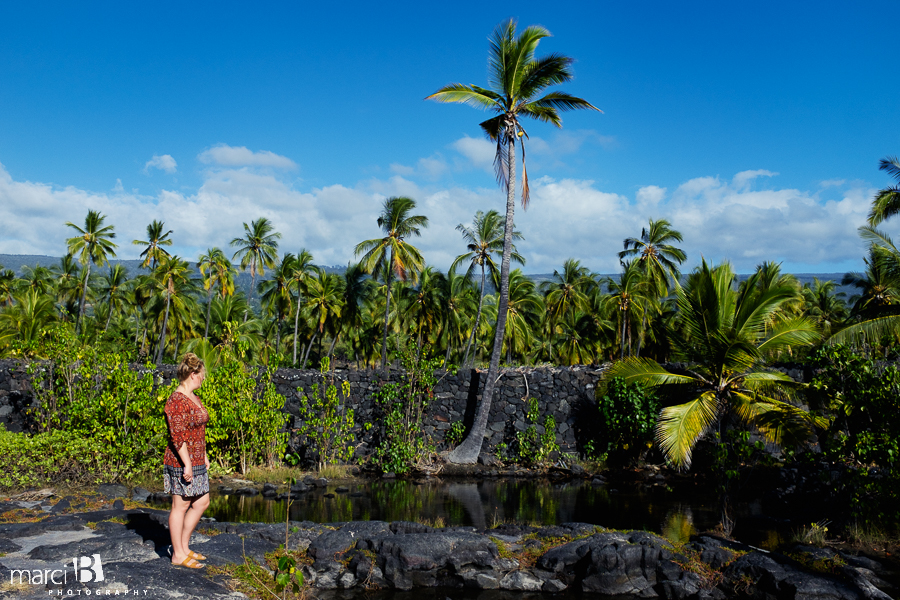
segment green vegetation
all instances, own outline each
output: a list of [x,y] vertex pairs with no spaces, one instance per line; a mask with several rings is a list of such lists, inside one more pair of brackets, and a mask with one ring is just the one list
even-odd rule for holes
[[659,412],[659,400],[653,392],[644,388],[640,383],[627,384],[623,378],[613,378],[606,388],[606,393],[598,399],[598,408],[601,416],[599,429],[594,451],[604,453],[612,462],[623,463],[636,459],[652,445],[654,430]]
[[329,362],[326,356],[322,359],[321,370],[324,384],[313,384],[309,394],[301,397],[300,416],[303,422],[299,430],[300,434],[306,437],[307,443],[316,453],[319,470],[341,461],[349,461],[353,455],[355,448],[353,444],[354,410],[347,407],[350,396],[350,381],[342,381],[340,387],[340,398],[338,388],[334,383],[334,376],[332,372],[330,382],[326,388],[324,381],[329,375]]

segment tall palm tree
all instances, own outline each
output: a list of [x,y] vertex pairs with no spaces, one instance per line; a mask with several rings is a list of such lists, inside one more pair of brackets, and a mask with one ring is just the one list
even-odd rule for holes
[[197,266],[203,277],[203,286],[207,293],[207,306],[206,323],[203,338],[208,339],[209,326],[213,292],[214,288],[218,288],[217,297],[224,298],[233,295],[235,291],[234,272],[233,266],[221,249],[216,246],[207,250],[206,254],[200,255]]
[[[477,210],[471,228],[458,224],[456,229],[461,232],[467,244],[467,252],[457,257],[450,268],[454,269],[461,263],[469,261],[466,277],[471,277],[476,267],[480,268],[481,274],[480,294],[477,314],[470,338],[467,343],[463,360],[463,367],[468,363],[469,350],[471,346],[477,347],[476,333],[480,322],[485,292],[485,284],[486,274],[490,274],[495,280],[499,278],[500,270],[492,255],[503,255],[504,223],[499,213],[495,210],[491,210],[486,213]],[[510,255],[510,259],[524,266],[526,261],[517,251],[514,243]],[[513,231],[512,237],[515,241],[524,239],[520,232]],[[474,352],[470,363],[474,365]]]
[[120,264],[113,265],[102,279],[100,291],[100,297],[106,300],[108,311],[107,317],[104,328],[105,333],[108,329],[114,310],[122,305],[125,300],[129,283],[127,268]]
[[76,334],[80,331],[81,321],[83,316],[85,303],[90,280],[91,264],[102,265],[108,264],[108,256],[116,257],[115,250],[117,245],[110,240],[115,239],[114,225],[103,226],[106,217],[97,211],[89,210],[85,220],[85,225],[83,229],[70,222],[66,222],[66,225],[76,230],[80,235],[67,239],[68,253],[73,255],[78,254],[81,265],[85,267],[83,279],[84,283],[76,323]]
[[[895,215],[900,211],[900,185],[895,185],[883,189],[878,192],[875,197],[868,218],[868,222],[869,226],[874,227],[878,226],[882,221]],[[886,172],[890,175],[900,184],[900,162],[896,156],[881,159],[879,169]]]
[[721,426],[723,418],[729,416],[744,424],[754,426],[771,441],[780,442],[804,436],[810,431],[811,417],[804,411],[787,402],[796,386],[787,375],[765,370],[766,361],[791,347],[812,345],[822,339],[814,321],[803,317],[780,320],[772,328],[770,319],[784,303],[794,299],[795,291],[787,287],[775,287],[762,294],[755,293],[759,272],[751,276],[751,285],[734,290],[735,275],[728,262],[713,268],[704,261],[684,287],[678,286],[676,292],[684,336],[676,340],[678,359],[688,364],[677,373],[670,371],[652,359],[633,357],[615,363],[603,376],[603,383],[621,376],[627,383],[638,382],[652,387],[667,386],[689,398],[685,403],[663,409],[657,427],[656,438],[667,458],[678,467],[690,468],[692,448],[703,435]]
[[133,245],[145,246],[144,251],[139,255],[144,259],[141,265],[142,268],[149,268],[154,270],[161,258],[171,256],[162,246],[170,246],[174,243],[169,237],[172,231],[164,231],[165,227],[164,222],[153,220],[147,227],[147,240],[133,240]]
[[[231,260],[240,257],[240,266],[243,271],[249,269],[251,276],[251,282],[250,295],[255,288],[255,279],[257,274],[265,275],[265,267],[273,268],[277,257],[278,241],[282,236],[280,232],[274,232],[274,226],[267,218],[263,217],[251,222],[250,226],[243,222],[245,236],[241,238],[235,238],[230,242],[231,246],[238,247]],[[243,317],[246,322],[247,313]]]
[[313,262],[314,258],[312,254],[304,248],[302,248],[294,258],[291,265],[291,290],[295,291],[297,295],[296,301],[293,340],[293,365],[297,365],[299,323],[303,294],[306,281],[314,270]]
[[[482,300],[476,301],[476,293],[472,279],[465,275],[457,274],[452,265],[447,274],[445,282],[445,289],[442,295],[444,304],[442,310],[444,315],[443,324],[443,336],[445,344],[445,363],[449,364],[454,346],[461,348],[463,343],[466,342],[466,349],[462,362],[466,362],[470,343],[474,338],[474,326],[472,334],[466,335],[466,330],[470,323],[471,315],[477,304],[480,311]],[[476,353],[472,353],[472,362],[474,363]]]
[[652,300],[649,283],[635,261],[623,263],[623,271],[618,280],[607,278],[606,285],[610,293],[611,301],[615,303],[618,310],[618,318],[620,322],[620,358],[625,358],[626,342],[630,352],[633,346],[632,341],[632,321],[635,314],[641,315],[642,320]]
[[366,304],[369,300],[374,288],[374,283],[360,263],[351,263],[344,272],[343,301],[343,307],[341,315],[341,326],[340,330],[346,334],[355,355],[359,338],[366,326]]
[[523,153],[522,200],[523,208],[527,206],[530,193],[525,165],[524,140],[528,137],[520,119],[527,117],[562,127],[559,111],[579,109],[598,109],[585,100],[557,91],[538,97],[547,87],[572,80],[571,58],[558,54],[535,58],[535,52],[540,40],[551,35],[544,27],[530,26],[517,34],[515,20],[511,19],[497,26],[490,39],[489,68],[489,88],[458,83],[447,85],[426,98],[444,102],[465,103],[497,114],[479,124],[487,136],[497,144],[494,164],[498,181],[507,194],[504,249],[502,258],[496,336],[485,388],[472,429],[466,439],[448,457],[454,463],[475,463],[480,452],[491,404],[491,399],[498,374],[506,323],[516,187],[516,142],[520,143]]
[[165,301],[165,308],[158,345],[156,362],[161,365],[166,344],[169,318],[173,303],[177,303],[176,310],[182,313],[189,309],[189,296],[198,289],[197,281],[192,275],[191,265],[177,256],[169,256],[162,259],[153,273],[153,277],[157,291]]
[[274,324],[276,337],[275,346],[276,354],[280,347],[280,337],[281,325],[286,314],[290,312],[293,297],[291,292],[292,272],[295,259],[294,255],[286,252],[280,264],[276,265],[270,278],[260,282],[257,290],[262,303],[268,306],[275,316]]
[[80,298],[83,283],[80,272],[80,267],[78,263],[70,253],[60,259],[59,265],[55,268],[57,276],[56,286],[57,292],[57,301],[66,321],[75,314],[78,301]]
[[424,265],[424,260],[419,250],[407,242],[406,238],[413,236],[420,237],[422,228],[428,227],[428,220],[426,216],[410,214],[416,207],[416,201],[407,197],[390,197],[385,200],[377,223],[386,237],[363,241],[355,247],[355,256],[362,255],[361,262],[369,273],[385,273],[386,285],[386,297],[384,331],[382,343],[382,369],[386,368],[387,354],[387,339],[390,307],[391,279],[395,276],[404,283],[408,278],[415,282],[418,273]]
[[337,333],[339,320],[342,312],[343,304],[343,278],[335,273],[326,273],[323,269],[316,267],[315,276],[308,278],[305,292],[307,308],[317,331],[310,340],[310,344],[304,357],[304,365],[307,358],[314,339],[318,336],[320,353],[321,349],[322,339],[327,331],[331,333],[334,342]]
[[585,310],[588,300],[588,295],[597,284],[587,268],[582,266],[578,260],[570,258],[565,261],[562,272],[554,270],[552,279],[541,283],[540,287],[546,297],[547,317],[551,325],[563,319],[570,313],[574,311]]
[[400,303],[403,307],[402,311],[409,322],[411,330],[415,331],[417,347],[420,353],[423,343],[433,342],[433,335],[438,332],[444,316],[442,312],[443,302],[443,295],[446,288],[446,276],[435,268],[429,266],[422,270],[417,288],[407,287],[402,291]]
[[642,228],[640,238],[628,238],[624,240],[624,250],[618,254],[620,260],[624,261],[629,258],[636,258],[638,265],[652,283],[656,291],[657,297],[662,297],[667,294],[669,283],[678,281],[680,277],[679,267],[686,259],[686,253],[671,242],[682,242],[683,238],[681,233],[671,228],[671,223],[665,219],[656,220],[650,219],[648,228]]

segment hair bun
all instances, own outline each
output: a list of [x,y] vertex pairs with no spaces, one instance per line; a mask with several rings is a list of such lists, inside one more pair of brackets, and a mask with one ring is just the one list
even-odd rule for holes
[[176,371],[179,381],[185,381],[191,374],[204,372],[205,367],[204,363],[199,357],[193,353],[188,352],[184,354]]

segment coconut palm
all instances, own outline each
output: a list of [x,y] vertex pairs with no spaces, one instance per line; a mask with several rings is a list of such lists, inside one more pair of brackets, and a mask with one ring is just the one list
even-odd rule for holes
[[340,332],[344,333],[348,339],[353,353],[356,354],[359,336],[366,326],[366,304],[369,300],[374,288],[374,283],[360,263],[350,263],[344,273],[343,303]]
[[[453,347],[461,348],[463,343],[467,344],[466,351],[462,358],[465,363],[468,352],[468,343],[475,338],[474,325],[472,334],[466,336],[466,330],[471,322],[471,313],[481,308],[481,296],[478,296],[471,278],[465,275],[457,274],[455,269],[451,267],[447,274],[445,282],[445,289],[442,294],[443,306],[442,311],[444,316],[442,332],[445,345],[445,364],[449,364]],[[474,363],[476,353],[472,353],[472,362]]]
[[60,308],[66,321],[74,315],[77,309],[77,303],[80,298],[83,285],[83,281],[80,271],[80,267],[78,263],[70,253],[61,258],[59,264],[55,269],[57,277],[56,285],[57,295],[57,301],[60,305]]
[[[240,269],[245,270],[249,269],[251,276],[251,282],[250,295],[255,288],[256,274],[265,275],[265,267],[273,268],[277,257],[278,241],[282,236],[280,232],[274,232],[274,227],[268,219],[264,217],[251,222],[250,226],[243,222],[245,236],[241,238],[235,238],[230,242],[231,246],[238,247],[231,260],[240,257]],[[244,320],[248,317],[245,313]]]
[[291,308],[293,297],[291,291],[293,264],[296,259],[292,253],[285,253],[280,264],[275,266],[271,278],[261,281],[257,290],[263,304],[268,306],[275,317],[275,352],[278,352],[280,345],[280,336],[281,324]]
[[428,220],[426,216],[410,214],[416,207],[416,201],[407,197],[390,197],[385,200],[377,222],[386,237],[363,241],[355,247],[355,256],[362,255],[360,262],[370,274],[384,273],[386,294],[384,329],[382,344],[382,369],[386,368],[387,354],[387,339],[390,309],[391,281],[394,275],[403,283],[409,279],[415,283],[418,273],[424,265],[424,260],[419,250],[407,242],[406,238],[413,236],[420,237],[422,228],[428,227]]
[[[474,364],[474,351],[472,357],[472,363],[468,363],[469,350],[471,346],[477,347],[476,333],[480,323],[485,292],[486,274],[490,274],[495,280],[499,280],[500,268],[493,259],[494,255],[503,256],[504,222],[497,210],[491,210],[486,213],[480,211],[476,212],[471,229],[459,223],[455,229],[461,232],[467,244],[467,252],[457,257],[450,268],[455,269],[459,264],[469,261],[466,277],[472,277],[477,266],[481,272],[481,280],[479,301],[475,322],[465,350],[463,365]],[[513,243],[509,259],[524,266],[526,261],[517,251]],[[519,231],[513,231],[512,239],[517,240],[525,239]]]
[[671,228],[671,223],[665,219],[656,220],[650,219],[648,228],[642,228],[641,238],[628,238],[624,240],[624,250],[618,254],[620,260],[624,261],[629,258],[636,258],[638,267],[646,274],[658,297],[666,296],[670,282],[678,281],[680,277],[679,267],[686,259],[686,255],[683,250],[671,244],[671,242],[683,242],[682,233]]
[[402,307],[402,311],[409,323],[409,328],[415,331],[417,348],[421,352],[422,344],[433,342],[433,336],[439,331],[443,318],[443,295],[446,289],[446,276],[434,267],[429,266],[422,270],[417,288],[405,287],[402,292],[399,303]]
[[56,275],[52,269],[38,265],[32,267],[24,266],[20,284],[23,290],[30,289],[34,290],[40,294],[49,294],[54,292]]
[[786,374],[764,370],[767,360],[785,350],[818,342],[821,336],[814,322],[806,317],[784,319],[770,326],[770,319],[784,303],[794,299],[796,293],[788,287],[774,287],[760,294],[754,292],[760,274],[751,275],[751,284],[735,291],[733,270],[728,262],[713,268],[704,260],[684,287],[677,286],[676,293],[683,335],[676,338],[677,358],[687,365],[677,372],[670,371],[652,359],[633,357],[615,363],[603,376],[604,383],[621,376],[627,383],[638,382],[652,387],[667,386],[675,393],[679,391],[688,401],[662,410],[656,432],[657,441],[669,461],[681,468],[690,468],[693,445],[708,432],[721,429],[725,417],[756,428],[770,441],[781,443],[804,437],[811,431],[812,418],[807,413],[788,402],[796,385]]
[[203,339],[208,339],[211,306],[214,288],[218,288],[217,296],[221,298],[233,295],[235,291],[234,272],[233,266],[221,249],[217,247],[213,247],[199,257],[197,265],[203,278],[203,286],[207,293],[207,306],[206,321]]
[[91,264],[102,265],[107,264],[109,256],[116,257],[115,250],[117,245],[111,241],[116,236],[113,225],[103,226],[105,216],[96,211],[89,210],[85,220],[85,225],[83,229],[70,222],[66,222],[66,225],[76,230],[80,235],[67,240],[69,254],[78,255],[80,264],[84,267],[83,285],[76,323],[76,336],[80,330],[90,279]]
[[190,295],[196,292],[199,288],[197,281],[192,275],[191,265],[177,256],[168,256],[162,258],[153,273],[153,280],[160,302],[164,300],[165,306],[157,352],[156,363],[161,365],[166,344],[169,319],[173,306],[183,321],[190,311]]
[[15,296],[13,304],[0,313],[0,337],[15,339],[26,344],[32,344],[38,341],[43,331],[57,319],[53,298],[32,288],[27,288]]
[[836,292],[836,282],[829,280],[822,281],[814,277],[813,285],[805,284],[801,291],[803,302],[803,313],[816,321],[826,337],[831,335],[833,329],[845,320],[848,313],[846,305],[843,298],[847,295],[843,292]]
[[313,255],[304,248],[302,248],[294,258],[291,265],[291,290],[295,291],[297,295],[296,302],[293,341],[293,365],[297,365],[299,323],[303,292],[306,281],[314,269],[313,260]]
[[314,271],[314,275],[306,280],[305,295],[307,309],[316,329],[303,360],[305,365],[313,342],[318,336],[319,342],[320,356],[322,339],[327,331],[332,334],[334,341],[336,335],[343,306],[343,278],[337,274],[329,273],[320,268],[316,267]]
[[501,270],[496,336],[485,388],[472,429],[466,439],[448,456],[452,462],[474,463],[479,455],[490,411],[491,399],[497,376],[506,323],[516,187],[516,143],[521,144],[523,162],[522,185],[522,205],[526,207],[530,196],[527,173],[525,166],[524,139],[528,138],[521,119],[527,117],[562,127],[559,111],[579,109],[598,109],[583,99],[558,91],[539,97],[548,87],[572,80],[571,59],[558,53],[536,59],[535,52],[540,40],[550,35],[546,29],[533,25],[517,33],[515,20],[510,19],[497,27],[490,39],[489,68],[489,88],[457,83],[445,86],[427,98],[443,102],[465,103],[498,114],[480,123],[482,130],[497,144],[494,164],[498,181],[507,194],[504,242]]
[[4,269],[0,264],[0,304],[8,305],[12,303],[13,295],[17,288],[17,285],[15,272],[10,269]]
[[108,312],[103,332],[108,331],[113,312],[125,302],[128,289],[130,282],[128,278],[127,268],[120,264],[112,266],[102,280],[99,291],[100,297],[106,301]]
[[571,312],[586,310],[589,292],[598,285],[587,268],[582,266],[579,261],[570,258],[565,261],[562,272],[555,270],[551,279],[542,283],[540,287],[545,296],[548,322],[552,325],[563,319]]
[[169,237],[172,231],[164,231],[165,227],[164,222],[153,220],[147,227],[147,240],[133,240],[133,245],[138,245],[146,247],[139,256],[144,259],[141,265],[142,268],[149,268],[154,270],[161,258],[171,256],[162,246],[170,246],[174,243]]
[[[878,192],[875,197],[868,218],[868,222],[869,226],[874,227],[878,226],[881,222],[897,214],[900,210],[900,185],[895,185],[883,189]],[[896,156],[881,159],[879,169],[886,172],[890,175],[900,184],[900,162]]]
[[[620,358],[625,358],[626,342],[629,350],[633,347],[632,340],[632,326],[635,314],[640,315],[642,321],[649,306],[653,301],[651,285],[637,265],[637,261],[623,263],[623,271],[618,280],[608,277],[605,282],[610,294],[611,301],[616,305],[618,312],[620,339]],[[639,325],[641,321],[639,321],[634,325]]]

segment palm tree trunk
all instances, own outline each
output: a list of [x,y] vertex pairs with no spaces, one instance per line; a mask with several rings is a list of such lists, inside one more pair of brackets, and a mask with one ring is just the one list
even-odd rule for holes
[[385,317],[383,338],[382,351],[382,370],[386,370],[387,347],[388,329],[389,313],[391,290],[391,280],[393,261],[393,248],[390,251],[390,257],[386,277],[386,300]]
[[298,339],[299,317],[301,304],[301,300],[299,286],[299,281],[298,283],[298,289],[297,306],[295,314],[295,318],[293,342],[293,364],[296,368],[297,364],[297,355]]
[[206,317],[206,321],[204,333],[204,339],[208,339],[208,332],[211,314],[211,302],[212,294],[208,292],[208,303]]
[[[328,353],[329,357],[332,357],[334,349],[339,338],[340,334],[341,333],[337,333],[334,337],[329,349]],[[333,365],[333,361],[332,359],[332,363]]]
[[275,350],[276,354],[278,353],[280,344],[280,326],[281,320],[280,315],[276,320],[275,324],[276,330],[276,337]]
[[475,356],[477,353],[477,342],[476,337],[481,315],[485,288],[485,273],[484,266],[482,263],[481,267],[482,273],[479,303],[475,321],[472,332],[467,343],[463,364],[464,368],[468,360],[470,345],[473,345],[473,351],[471,367],[474,367]]
[[169,314],[170,298],[167,293],[166,309],[162,326],[159,345],[157,355],[157,363],[158,365],[162,363],[163,356],[165,345],[167,322]]
[[108,304],[108,315],[104,328],[104,334],[108,329],[108,327],[111,320],[112,311],[113,309],[112,303],[112,299],[110,296],[110,300]]
[[314,331],[306,350],[303,359],[303,367],[305,368],[311,348],[318,334]]
[[472,428],[464,441],[447,456],[450,463],[475,464],[481,451],[491,406],[492,396],[498,376],[499,366],[506,326],[508,303],[510,261],[514,223],[514,218],[516,183],[516,162],[514,133],[508,130],[508,169],[509,167],[503,254],[502,258],[498,310],[493,349],[481,402],[478,407]]
[[84,280],[82,294],[79,306],[79,311],[75,330],[76,336],[80,331],[80,327],[83,315],[88,287],[91,268],[91,263],[89,259],[86,265],[86,272]]

